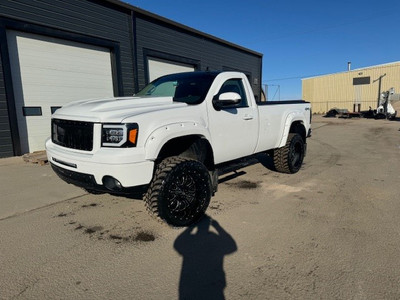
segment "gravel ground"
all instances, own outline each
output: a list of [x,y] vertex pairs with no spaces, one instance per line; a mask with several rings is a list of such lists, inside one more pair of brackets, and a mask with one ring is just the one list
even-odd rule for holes
[[[221,176],[218,194],[212,198],[207,217],[195,227],[177,229],[158,223],[147,214],[142,200],[106,195],[90,195],[62,182],[52,175],[50,166],[32,167],[9,160],[0,160],[1,179],[0,194],[8,196],[0,200],[0,211],[18,198],[18,209],[12,214],[0,216],[0,299],[178,299],[316,299],[400,299],[400,224],[399,220],[400,210],[400,122],[360,119],[325,119],[317,115],[313,120],[313,137],[308,140],[308,152],[302,169],[294,175],[276,173],[272,170],[270,158],[261,154],[247,166]],[[31,192],[26,189],[36,175],[46,173],[46,180],[33,181],[36,188]],[[55,201],[45,201],[47,191],[51,191],[49,184],[57,187],[58,193],[51,192]]]

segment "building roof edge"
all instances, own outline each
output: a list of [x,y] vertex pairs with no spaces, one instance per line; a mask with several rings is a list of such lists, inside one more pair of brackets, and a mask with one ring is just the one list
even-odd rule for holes
[[334,75],[348,73],[355,72],[359,72],[359,71],[371,69],[383,67],[389,67],[393,65],[400,64],[400,61],[396,61],[394,62],[393,62],[381,64],[365,67],[357,68],[358,69],[353,69],[349,71],[344,71],[333,73],[328,74],[324,74],[313,76],[302,78],[301,80],[313,79],[314,78],[322,77]]
[[158,15],[125,2],[118,0],[101,0],[107,2],[143,15],[157,20],[171,25],[187,31],[207,38],[226,45],[239,50],[250,53],[256,56],[263,57],[263,54],[261,53],[247,48],[225,40],[204,32],[197,30],[193,28],[174,21],[164,17]]

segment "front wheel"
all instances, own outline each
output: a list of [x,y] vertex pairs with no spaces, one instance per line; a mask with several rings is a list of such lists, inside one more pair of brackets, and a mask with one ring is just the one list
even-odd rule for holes
[[203,216],[209,204],[212,192],[212,185],[210,176],[206,167],[198,161],[192,159],[181,157],[170,157],[163,160],[157,167],[155,174],[146,194],[145,193],[144,199],[147,209],[151,214],[173,226],[188,226],[200,220]]
[[279,172],[286,173],[295,173],[299,171],[302,165],[305,154],[305,147],[303,138],[299,134],[295,133],[290,133],[285,146],[274,150],[273,155],[275,169]]

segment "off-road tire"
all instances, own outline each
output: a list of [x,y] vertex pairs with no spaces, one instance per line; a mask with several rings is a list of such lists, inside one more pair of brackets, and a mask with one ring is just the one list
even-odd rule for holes
[[200,162],[189,158],[174,156],[163,160],[157,167],[151,183],[144,197],[146,207],[150,214],[159,219],[173,226],[179,227],[192,225],[202,218],[209,204],[212,192],[212,185],[210,176],[206,167]]
[[278,172],[287,173],[295,173],[299,171],[303,162],[305,154],[305,147],[304,142],[302,138],[299,134],[295,133],[290,133],[285,146],[274,150],[273,153],[274,167]]

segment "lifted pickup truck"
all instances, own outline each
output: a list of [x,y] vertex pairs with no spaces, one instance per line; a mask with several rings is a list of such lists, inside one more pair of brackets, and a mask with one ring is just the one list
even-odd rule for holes
[[260,152],[268,152],[273,158],[276,170],[287,173],[296,173],[301,167],[306,151],[306,138],[310,135],[311,109],[309,103],[301,100],[286,102],[256,102],[252,89],[246,76],[239,72],[192,72],[169,75],[158,78],[132,97],[77,101],[66,105],[52,115],[52,136],[46,142],[47,155],[53,169],[64,180],[93,192],[126,193],[133,187],[142,186],[148,187],[144,199],[148,211],[156,217],[174,226],[186,226],[197,222],[204,214],[209,204],[211,196],[217,191],[218,177],[218,165]]

